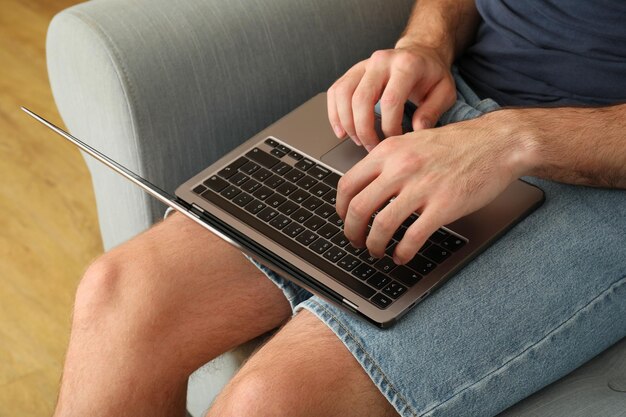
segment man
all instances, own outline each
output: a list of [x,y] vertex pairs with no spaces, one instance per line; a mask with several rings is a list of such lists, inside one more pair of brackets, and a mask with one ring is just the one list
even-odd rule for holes
[[[233,347],[285,324],[242,368],[213,404],[208,416],[350,416],[493,415],[575,368],[626,335],[626,224],[626,196],[616,188],[626,188],[626,106],[617,104],[626,100],[626,5],[617,0],[597,4],[559,0],[536,2],[480,0],[422,0],[416,4],[406,31],[394,49],[374,53],[371,58],[355,65],[328,90],[329,119],[339,138],[347,135],[371,152],[340,180],[336,209],[345,222],[345,233],[353,243],[379,257],[399,224],[415,209],[422,214],[393,251],[395,263],[406,263],[435,229],[487,204],[515,179],[528,175],[547,192],[547,203],[389,330],[379,330],[297,287],[262,266],[256,267],[233,248],[178,214],[103,256],[89,268],[78,289],[72,331],[56,416],[183,415],[187,376],[198,367]],[[408,99],[419,105],[413,119],[415,132],[400,136],[403,104]],[[380,101],[383,132],[389,137],[380,144],[373,128],[373,108]],[[396,199],[376,216],[371,232],[366,235],[367,218],[393,195]],[[460,74],[471,84],[471,89],[451,65],[458,58]],[[546,104],[577,107],[528,107]],[[498,110],[497,104],[515,106]]]

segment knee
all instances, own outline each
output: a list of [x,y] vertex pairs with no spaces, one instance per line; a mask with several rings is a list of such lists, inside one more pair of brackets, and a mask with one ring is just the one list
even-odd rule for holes
[[236,378],[224,392],[219,396],[205,417],[223,416],[240,417],[254,416],[259,417],[302,417],[311,415],[297,402],[293,391],[284,386],[279,378],[275,378],[257,373],[247,373],[244,378]]

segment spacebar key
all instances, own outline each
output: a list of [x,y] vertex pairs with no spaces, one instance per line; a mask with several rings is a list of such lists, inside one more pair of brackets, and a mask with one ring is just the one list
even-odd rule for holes
[[338,281],[347,287],[353,290],[358,294],[364,298],[368,299],[374,295],[376,291],[359,280],[341,271],[340,273],[336,273],[332,275],[334,279]]

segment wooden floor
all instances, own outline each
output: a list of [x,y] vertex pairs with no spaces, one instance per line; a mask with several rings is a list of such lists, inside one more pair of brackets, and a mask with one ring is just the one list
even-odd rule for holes
[[49,88],[45,64],[45,35],[48,24],[55,13],[79,1],[73,0],[0,0],[0,417],[50,416],[54,407],[69,330],[71,309],[75,288],[85,266],[102,251],[89,173],[78,151],[55,136],[21,112],[18,107],[22,104],[50,117],[53,122],[60,122]]

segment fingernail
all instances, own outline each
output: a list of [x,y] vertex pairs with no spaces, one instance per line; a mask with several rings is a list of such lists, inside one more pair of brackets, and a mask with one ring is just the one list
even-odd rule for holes
[[362,146],[362,143],[361,143],[359,138],[356,136],[351,136],[351,138],[356,145],[358,146]]
[[372,151],[374,147],[375,146],[369,145],[365,145],[365,147],[368,152],[368,153]]
[[420,120],[420,125],[421,123],[423,129],[428,129],[432,127],[432,123],[430,120],[423,118],[421,119]]
[[397,265],[401,265],[402,263],[398,257],[394,254],[393,256],[393,260]]
[[342,138],[345,134],[343,130],[339,125],[334,125],[333,128],[335,134],[338,138]]

